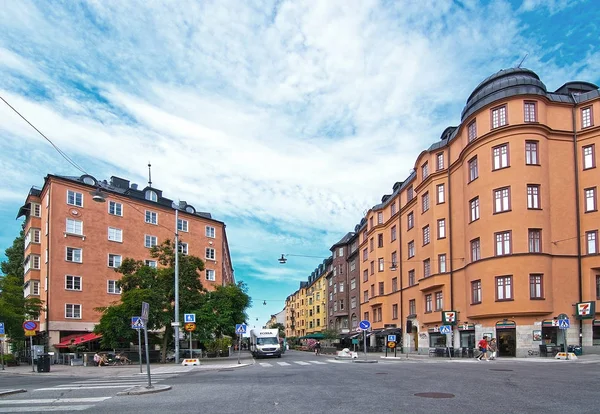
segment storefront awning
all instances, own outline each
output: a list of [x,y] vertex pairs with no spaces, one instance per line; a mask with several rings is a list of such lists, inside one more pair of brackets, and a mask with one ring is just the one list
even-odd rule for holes
[[311,334],[308,334],[299,338],[300,339],[324,339],[325,337],[325,335],[321,333],[315,333]]
[[369,337],[373,335],[378,335],[383,331],[385,330],[381,329],[377,329],[372,331],[367,334],[367,337]]
[[88,333],[86,334],[78,334],[70,335],[66,337],[59,343],[54,345],[55,348],[67,348],[74,345],[76,346],[85,343],[96,340],[102,337],[102,335],[93,333]]

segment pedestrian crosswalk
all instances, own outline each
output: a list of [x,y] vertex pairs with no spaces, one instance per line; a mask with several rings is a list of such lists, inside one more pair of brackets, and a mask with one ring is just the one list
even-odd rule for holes
[[[135,375],[130,375],[107,378],[95,378],[76,381],[51,387],[39,388],[32,390],[35,392],[49,391],[66,390],[82,390],[105,389],[116,389],[116,390],[146,385],[148,382],[146,374],[133,374]],[[152,373],[151,376],[152,383],[157,383],[167,378],[174,376],[175,374],[171,372],[166,372],[164,373]]]
[[287,367],[296,365],[301,366],[322,365],[326,365],[332,363],[346,363],[352,361],[342,360],[328,359],[325,361],[318,361],[314,360],[304,361],[290,361],[262,362],[258,362],[259,365],[266,368],[280,366]]
[[0,399],[0,413],[35,412],[70,411],[82,411],[92,408],[95,404],[111,398],[112,397],[90,397],[86,398],[51,398],[29,399]]

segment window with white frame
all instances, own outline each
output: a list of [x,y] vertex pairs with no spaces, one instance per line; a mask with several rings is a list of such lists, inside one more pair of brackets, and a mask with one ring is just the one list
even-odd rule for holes
[[355,289],[356,287],[356,279],[354,278],[352,278],[350,282],[350,286],[351,290]]
[[482,302],[482,291],[481,280],[471,281],[471,303],[474,304],[478,304]]
[[432,294],[426,294],[425,297],[425,313],[431,313],[433,309],[432,308]]
[[407,229],[409,230],[413,228],[414,226],[414,214],[413,212],[409,212],[407,216]]
[[474,141],[477,137],[477,131],[476,120],[474,120],[468,125],[467,130],[468,128],[468,142],[470,142]]
[[30,203],[30,213],[32,216],[40,218],[41,216],[41,205],[38,203]]
[[158,200],[158,196],[156,192],[152,190],[146,190],[145,195],[145,199],[150,201],[157,202]]
[[494,190],[494,213],[506,212],[510,210],[510,187],[507,187]]
[[67,190],[67,204],[76,206],[81,207],[83,207],[83,194],[79,192],[76,192],[71,190]]
[[526,140],[525,145],[526,165],[539,165],[538,154],[538,142],[536,141],[527,141]]
[[508,144],[503,144],[493,148],[493,169],[495,170],[505,168],[509,166],[508,148]]
[[585,212],[592,212],[597,210],[596,195],[596,187],[591,187],[593,188],[588,188],[584,189],[585,203]]
[[593,107],[589,106],[581,109],[581,118],[582,128],[585,128],[593,126],[592,108]]
[[445,153],[441,152],[436,155],[436,170],[439,171],[444,169],[444,154]]
[[338,250],[338,255],[339,257],[343,257],[344,255],[344,247],[339,247]]
[[480,217],[479,201],[479,197],[477,197],[471,200],[470,201],[470,222],[473,222],[479,219]]
[[71,319],[81,319],[81,305],[79,304],[65,304],[65,317]]
[[586,246],[587,254],[589,255],[594,254],[598,254],[598,232],[599,231],[595,230],[594,231],[590,231],[586,232]]
[[352,297],[351,300],[351,309],[355,309],[356,307],[356,297]]
[[505,300],[512,300],[513,296],[512,285],[512,276],[501,276],[496,278],[497,295],[496,300],[500,301]]
[[414,257],[415,253],[414,241],[410,241],[409,243],[408,241],[408,258],[410,258]]
[[[333,293],[336,294],[337,294],[338,288],[337,289],[338,285],[337,283],[334,283],[333,289]],[[312,301],[312,298],[310,298],[310,301]]]
[[529,101],[525,101],[524,104],[524,122],[537,122],[536,102]]
[[107,292],[110,294],[121,294],[121,289],[119,285],[118,286],[118,281],[114,280],[108,280],[107,288]]
[[444,184],[440,184],[436,186],[437,188],[437,204],[441,204],[445,202],[445,186]]
[[492,122],[492,128],[497,128],[502,126],[507,125],[506,108],[507,110],[506,105],[505,105],[498,107],[494,108],[491,110]]
[[157,268],[157,261],[155,260],[145,260],[145,265],[150,267],[153,268]]
[[108,267],[115,268],[117,268],[121,266],[122,260],[122,255],[110,254],[108,256]]
[[442,254],[438,255],[438,272],[441,273],[446,273],[447,269],[446,264],[446,254]]
[[378,224],[383,224],[383,212],[378,212],[377,215]]
[[66,261],[78,263],[82,263],[82,249],[80,248],[66,247]]
[[151,248],[156,246],[157,244],[157,237],[152,235],[145,235],[145,242],[144,246],[147,248]]
[[427,226],[423,227],[422,231],[423,239],[423,245],[426,245],[430,243],[430,228],[428,224]]
[[206,233],[205,231],[206,237],[212,238],[215,238],[215,228],[211,226],[206,226]]
[[469,173],[469,182],[471,182],[478,178],[478,162],[477,157],[474,157],[468,161]]
[[446,237],[446,232],[445,219],[441,219],[437,220],[437,237],[438,239],[442,239]]
[[122,229],[115,228],[111,227],[108,227],[108,240],[111,241],[118,242],[122,242],[123,240],[122,233]]
[[378,261],[378,270],[379,272],[383,272],[385,269],[384,259],[383,258],[379,258]]
[[431,276],[431,262],[429,258],[423,261],[423,267],[424,271],[423,273],[424,277],[428,277]]
[[527,187],[527,205],[528,209],[540,209],[540,185],[528,184]]
[[528,232],[528,240],[529,252],[532,253],[540,253],[541,251],[541,229],[529,229]]
[[339,292],[342,293],[344,292],[344,282],[340,282],[339,285]]
[[122,203],[121,203],[114,201],[109,201],[108,206],[108,211],[110,215],[121,216],[123,215],[123,212]]
[[391,212],[392,217],[395,213],[396,215],[397,209],[395,201],[394,203],[392,203],[390,208]]
[[441,311],[443,308],[443,294],[441,291],[435,293],[435,310],[437,311]]
[[82,280],[81,276],[67,275],[65,277],[65,288],[66,290],[70,290],[81,291],[82,289]]
[[206,259],[213,260],[215,260],[216,255],[215,253],[215,249],[213,248],[206,248],[205,253],[205,255]]
[[407,201],[409,201],[413,199],[414,197],[414,192],[413,187],[412,185],[408,187],[407,192]]
[[583,156],[583,169],[587,169],[594,168],[595,166],[595,145],[593,144],[591,145],[585,146],[582,148]]
[[78,235],[83,235],[83,222],[79,220],[75,220],[67,217],[66,222],[66,233]]
[[507,255],[511,253],[511,231],[506,231],[502,232],[495,233],[495,240],[496,246],[495,253],[496,251],[496,256]]
[[350,271],[354,271],[356,268],[356,259],[352,259],[350,262]]
[[477,238],[475,239],[470,241],[471,253],[471,261],[473,262],[477,261],[481,259],[481,253],[480,240],[481,239]]
[[422,211],[423,213],[429,210],[429,204],[430,206],[429,199],[429,194],[427,191],[422,197]]
[[40,283],[41,282],[33,280],[35,281],[31,281],[31,295],[38,296],[40,295]]
[[188,243],[180,242],[179,243],[179,253],[185,255],[189,254],[188,253]]
[[157,213],[152,211],[146,210],[145,213],[145,222],[151,224],[157,225],[158,223],[158,217]]
[[188,232],[188,221],[183,219],[178,219],[177,222],[178,229],[179,231]]
[[422,165],[421,170],[422,168],[422,178],[423,180],[427,178],[429,174],[428,167],[428,162],[426,162]]

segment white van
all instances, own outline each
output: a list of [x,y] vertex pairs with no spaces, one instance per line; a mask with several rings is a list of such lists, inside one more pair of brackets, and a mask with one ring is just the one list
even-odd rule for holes
[[267,357],[276,357],[280,358],[283,351],[281,343],[278,336],[279,332],[278,329],[252,329],[250,332],[250,350],[254,358]]

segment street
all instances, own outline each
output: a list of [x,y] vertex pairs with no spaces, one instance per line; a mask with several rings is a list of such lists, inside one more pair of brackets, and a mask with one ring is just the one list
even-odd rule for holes
[[[229,366],[208,371],[195,368],[183,373],[175,366],[166,366],[152,377],[154,382],[173,386],[171,390],[159,393],[136,396],[117,396],[118,392],[136,384],[144,384],[145,377],[132,371],[112,377],[78,378],[11,377],[20,388],[27,384],[27,392],[0,397],[0,412],[65,412],[79,410],[96,413],[132,412],[157,413],[171,412],[186,413],[304,413],[308,412],[347,413],[371,412],[386,413],[478,413],[490,410],[499,413],[525,413],[536,412],[587,413],[598,412],[597,399],[600,380],[597,374],[599,360],[567,362],[548,360],[499,360],[491,362],[468,360],[445,360],[436,358],[416,360],[381,360],[373,364],[354,363],[348,360],[338,361],[329,356],[290,351],[279,359],[259,359],[254,365],[237,368]],[[2,376],[0,386],[5,388],[8,377]]]

